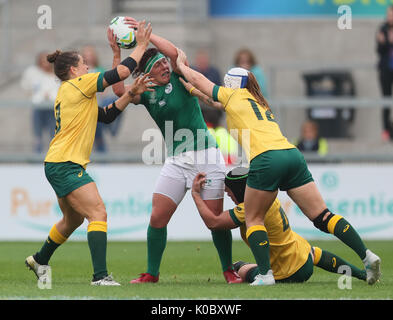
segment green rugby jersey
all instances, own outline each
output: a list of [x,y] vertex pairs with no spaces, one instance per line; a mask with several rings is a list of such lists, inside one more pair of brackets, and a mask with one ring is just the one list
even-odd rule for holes
[[142,94],[140,103],[144,105],[153,119],[160,129],[166,144],[168,156],[178,155],[183,152],[201,150],[217,146],[215,139],[210,133],[203,118],[201,110],[197,98],[192,96],[184,87],[179,79],[180,75],[172,71],[169,84],[161,86],[155,86],[153,92],[146,91]]

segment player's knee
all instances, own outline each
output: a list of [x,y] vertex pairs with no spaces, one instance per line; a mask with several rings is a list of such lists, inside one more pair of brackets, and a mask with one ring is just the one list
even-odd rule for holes
[[81,216],[77,216],[79,217],[75,217],[75,219],[73,221],[74,225],[76,228],[83,224],[84,220],[85,219]]
[[[150,220],[150,225],[155,228],[162,228],[166,226],[167,226],[168,222],[169,222],[168,217],[164,216],[166,215],[160,214],[158,213],[153,210],[152,213]],[[170,220],[170,217],[169,218]]]
[[89,221],[107,221],[107,214],[105,206],[101,201],[100,203],[96,205],[93,212],[89,215]]
[[260,216],[252,217],[247,217],[247,215],[246,214],[245,221],[245,222],[247,226],[258,225],[264,225],[264,217]]
[[315,227],[322,231],[326,233],[330,233],[328,229],[328,225],[330,220],[335,216],[334,214],[330,212],[330,210],[326,208],[325,210],[324,210],[312,221]]
[[74,229],[78,228],[83,222],[85,217],[77,215],[73,215],[72,217],[65,217],[63,218],[67,226],[68,226]]

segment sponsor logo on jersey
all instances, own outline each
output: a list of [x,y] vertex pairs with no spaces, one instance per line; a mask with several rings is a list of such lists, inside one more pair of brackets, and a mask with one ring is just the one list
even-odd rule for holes
[[153,91],[150,96],[149,103],[150,104],[155,104],[157,102],[156,95],[156,91]]
[[166,87],[165,88],[165,93],[167,94],[171,93],[173,88],[171,83],[168,83]]
[[210,179],[206,179],[204,186],[211,186],[212,184],[212,180]]

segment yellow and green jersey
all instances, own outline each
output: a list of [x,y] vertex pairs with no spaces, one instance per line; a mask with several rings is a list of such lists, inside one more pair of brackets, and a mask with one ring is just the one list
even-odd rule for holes
[[[264,223],[268,235],[270,251],[270,263],[274,276],[278,280],[288,278],[303,266],[307,262],[311,247],[307,241],[295,232],[291,230],[287,217],[284,211],[281,207],[280,201],[276,199],[268,211],[265,216]],[[246,237],[245,214],[243,202],[233,209],[229,210],[230,215],[235,224],[240,226],[240,230],[243,240],[248,244]]]
[[[227,128],[243,148],[247,155],[249,162],[258,155],[266,151],[273,150],[278,150],[295,148],[282,133],[270,110],[258,103],[250,92],[246,88],[236,89],[228,88],[220,86],[214,86],[213,91],[213,99],[221,103],[226,111],[227,117]],[[230,130],[237,129],[237,133]]]
[[69,80],[63,81],[60,87],[55,101],[54,110],[56,121],[55,134],[51,142],[44,162],[71,162],[79,164],[85,168],[90,161],[89,159],[92,149],[94,141],[97,124],[98,112],[98,106],[96,96],[96,91],[103,92],[103,73],[90,73]]

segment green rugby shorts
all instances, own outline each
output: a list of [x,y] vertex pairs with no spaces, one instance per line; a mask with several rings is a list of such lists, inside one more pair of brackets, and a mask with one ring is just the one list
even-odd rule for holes
[[275,150],[267,151],[258,155],[251,161],[247,183],[249,187],[260,190],[273,191],[280,190],[284,191],[301,186],[313,181],[312,175],[308,169],[307,164],[302,153],[296,148],[291,149]]
[[51,162],[45,162],[45,174],[47,179],[51,185],[55,192],[58,197],[60,198],[65,196],[71,192],[86,184],[94,181],[88,174],[82,166],[78,164],[71,162],[61,162],[57,163]]

